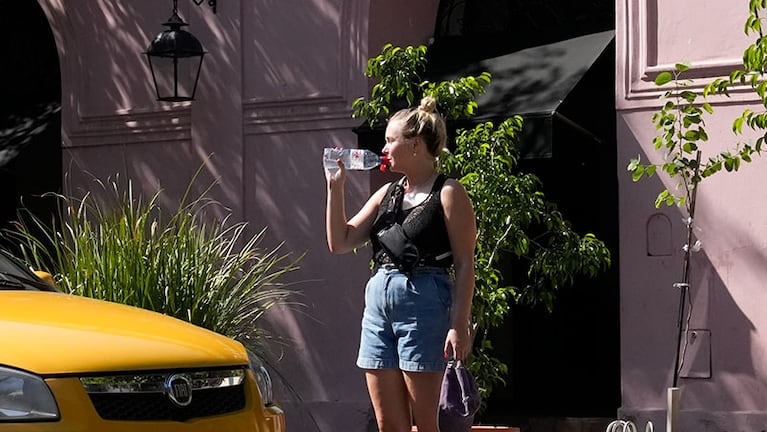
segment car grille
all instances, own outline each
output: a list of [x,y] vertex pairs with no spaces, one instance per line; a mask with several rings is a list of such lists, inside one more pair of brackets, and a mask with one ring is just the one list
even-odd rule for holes
[[99,416],[106,420],[146,421],[153,420],[165,420],[184,421],[194,418],[213,416],[241,410],[245,405],[243,386],[239,386],[220,389],[197,390],[193,392],[193,399],[190,405],[183,407],[174,406],[165,395],[159,393],[115,394],[91,394],[90,397]]
[[[191,419],[225,414],[241,410],[245,407],[244,371],[240,370],[231,371],[199,371],[192,373],[175,372],[163,374],[158,374],[80,378],[99,416],[106,420],[141,421],[153,421],[166,420],[182,422]],[[183,375],[191,386],[191,399],[185,406],[173,401],[164,385],[169,379]]]

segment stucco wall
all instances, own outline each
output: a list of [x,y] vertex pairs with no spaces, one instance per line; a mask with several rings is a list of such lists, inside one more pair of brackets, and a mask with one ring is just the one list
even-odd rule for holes
[[[692,89],[698,92],[705,83],[737,66],[749,40],[742,31],[748,9],[748,1],[687,0],[668,2],[649,0],[616,2],[616,88],[620,225],[622,407],[618,416],[636,419],[640,425],[651,419],[659,429],[665,426],[666,390],[672,383],[680,292],[671,285],[681,280],[684,237],[686,230],[683,211],[675,207],[655,209],[653,203],[658,191],[673,185],[664,177],[633,183],[626,169],[629,159],[641,155],[642,159],[661,163],[660,154],[653,149],[652,139],[656,132],[649,118],[661,106],[653,80],[658,71],[669,69],[676,62],[691,62]],[[767,323],[761,309],[767,294],[764,289],[767,237],[763,186],[767,161],[758,157],[752,164],[744,164],[738,173],[722,173],[705,180],[699,189],[694,233],[704,246],[692,259],[689,328],[699,336],[686,350],[679,386],[681,390],[681,430],[730,431],[761,431],[767,423],[767,370],[764,359],[767,342],[762,330]],[[734,147],[735,143],[753,141],[753,135],[735,136],[731,131],[732,120],[747,107],[755,108],[753,96],[736,91],[731,99],[711,98],[716,113],[706,118],[706,129],[711,139],[705,145],[703,158]]]
[[[215,180],[217,184],[210,195],[231,210],[234,220],[248,220],[254,232],[268,226],[265,248],[284,242],[283,250],[306,254],[299,271],[291,276],[301,294],[299,310],[277,310],[269,316],[270,327],[284,342],[275,346],[277,368],[291,389],[274,376],[278,398],[285,407],[290,431],[364,431],[375,425],[361,370],[354,366],[369,252],[334,257],[327,252],[324,233],[325,180],[319,162],[323,146],[357,146],[349,107],[354,98],[365,95],[369,84],[363,74],[368,57],[378,52],[383,43],[424,44],[432,35],[438,0],[412,3],[406,0],[319,0],[219,1],[216,15],[205,4],[197,8],[191,1],[179,0],[179,13],[207,51],[195,102],[170,104],[156,102],[144,51],[171,13],[171,3],[151,0],[117,1],[40,0],[55,36],[62,70],[62,144],[64,153],[65,191],[93,190],[93,178],[131,178],[136,189],[151,193],[163,187],[162,204],[174,208],[197,168],[203,167],[195,189],[200,192]],[[352,173],[348,179],[347,209],[355,212],[371,192],[371,173]]]
[[[348,108],[352,99],[365,93],[368,84],[362,75],[366,59],[388,41],[403,44],[426,43],[433,30],[437,1],[331,0],[220,1],[217,14],[184,0],[179,1],[180,12],[209,53],[203,66],[197,102],[171,105],[155,103],[143,51],[171,10],[151,0],[119,1],[40,0],[56,37],[62,72],[62,141],[67,191],[93,188],[92,176],[103,179],[118,173],[148,192],[164,187],[165,205],[174,206],[198,166],[204,165],[199,191],[215,178],[219,182],[212,195],[233,211],[233,218],[249,220],[254,230],[269,226],[268,243],[286,242],[285,249],[307,254],[297,275],[305,309],[273,314],[271,324],[286,340],[278,367],[296,393],[280,389],[291,431],[365,430],[373,420],[361,372],[354,366],[367,253],[337,257],[327,253],[324,238],[324,183],[318,161],[322,146],[356,144]],[[694,88],[736,65],[748,41],[742,32],[747,1],[693,0],[621,0],[616,3],[616,116],[619,147],[616,168],[620,182],[620,225],[622,406],[618,415],[653,420],[661,429],[665,412],[665,388],[670,385],[674,356],[678,292],[670,286],[681,277],[682,213],[676,208],[654,209],[652,203],[662,184],[656,179],[633,184],[624,168],[632,156],[653,157],[651,113],[659,106],[653,75],[679,60],[693,63]],[[762,430],[766,420],[765,354],[767,338],[762,334],[767,227],[763,191],[765,161],[762,157],[734,174],[721,174],[706,181],[700,190],[696,234],[705,248],[693,258],[690,328],[710,332],[711,378],[682,378],[682,423],[685,430]],[[738,92],[729,100],[714,99],[715,116],[707,120],[710,153],[731,146],[730,121],[754,100]],[[370,175],[354,174],[350,177],[348,209],[355,210],[370,193]],[[708,351],[691,349],[685,359],[694,372],[704,369]]]

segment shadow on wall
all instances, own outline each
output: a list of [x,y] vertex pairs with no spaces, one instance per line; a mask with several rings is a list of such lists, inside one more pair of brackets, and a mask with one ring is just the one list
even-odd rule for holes
[[[268,136],[266,145],[259,146],[255,165],[245,173],[247,182],[259,184],[254,197],[247,197],[256,203],[265,220],[283,219],[268,232],[269,240],[283,240],[290,244],[305,244],[307,254],[300,266],[315,271],[293,275],[304,279],[296,286],[304,294],[297,300],[307,307],[301,311],[291,310],[269,315],[270,324],[285,338],[286,345],[274,347],[285,354],[278,367],[287,374],[288,382],[275,381],[276,390],[283,398],[292,423],[300,430],[326,430],[315,426],[314,421],[321,423],[329,418],[335,418],[331,430],[360,430],[368,403],[362,371],[354,365],[359,337],[359,322],[363,307],[364,282],[369,273],[368,263],[371,253],[369,248],[360,248],[357,253],[341,256],[331,255],[327,248],[324,229],[325,183],[321,161],[322,146],[349,145],[338,141],[337,133],[316,131],[302,138],[304,145],[295,145],[297,134]],[[349,172],[346,183],[347,207],[350,213],[363,205],[353,197],[367,196],[369,172]],[[296,393],[285,392],[283,386],[292,386]]]
[[[681,368],[680,383],[691,391],[682,395],[682,407],[714,407],[720,411],[741,411],[764,405],[762,368],[756,365],[762,360],[763,338],[758,335],[757,329],[762,326],[760,305],[763,301],[762,285],[767,276],[767,252],[756,243],[762,241],[750,222],[729,209],[742,206],[738,192],[725,197],[699,193],[696,232],[703,246],[702,252],[692,253],[691,308],[687,352]],[[715,179],[718,181],[738,181],[735,176],[742,176],[743,180],[756,171],[746,168],[739,173]],[[758,209],[747,217],[752,220],[761,220],[762,216],[755,214],[766,210]],[[707,377],[719,389],[712,393]]]
[[[353,2],[345,1],[308,3],[300,8],[286,7],[284,2],[277,0],[268,0],[257,2],[247,3],[244,11],[243,30],[243,53],[245,64],[251,66],[252,70],[248,69],[249,76],[244,77],[244,96],[259,101],[280,101],[345,95],[339,93],[347,83],[338,79],[344,75],[338,68],[349,66],[348,61],[356,51],[355,40],[347,40],[343,37],[353,38],[353,33],[360,30],[343,27],[352,22]],[[219,82],[210,91],[227,92],[227,83]],[[337,56],[330,57],[317,55],[324,52],[337,52]],[[346,46],[350,49],[337,49]]]
[[[726,384],[722,379],[728,376],[739,376],[756,380],[756,372],[754,364],[753,340],[756,333],[756,327],[738,304],[712,264],[704,250],[692,255],[692,273],[691,298],[688,304],[689,324],[682,351],[683,355],[680,367],[680,385],[693,389],[709,378],[715,383]],[[745,402],[748,406],[762,402],[758,400],[744,401],[742,388],[732,388],[713,397],[702,391],[699,403],[703,406],[709,406],[713,403],[735,408]]]
[[[757,335],[758,319],[755,311],[762,300],[761,283],[767,276],[765,249],[755,244],[759,239],[752,223],[736,214],[742,205],[738,189],[724,195],[708,188],[701,189],[696,216],[696,233],[704,248],[692,254],[689,302],[684,306],[685,335],[679,385],[682,389],[681,408],[691,418],[715,416],[714,412],[733,412],[765,405],[760,389],[764,385],[759,365],[761,337]],[[637,114],[637,119],[649,119],[649,113],[640,112],[618,117],[618,136],[622,138],[617,160],[621,202],[621,349],[622,405],[619,417],[640,419],[639,424],[651,419],[657,426],[665,421],[666,388],[672,384],[680,291],[672,286],[681,279],[686,226],[680,209],[673,207],[653,208],[654,197],[665,187],[657,176],[634,184],[625,168],[630,158],[640,152],[647,157],[638,140],[642,132],[633,130],[630,116]],[[712,182],[729,181],[730,177],[715,177]],[[749,176],[749,170],[743,169],[736,176]],[[748,215],[750,220],[761,220],[761,216]],[[642,142],[651,143],[651,138],[643,137]],[[726,219],[728,212],[732,213],[733,220]]]
[[[685,421],[714,415],[718,412],[741,411],[745,407],[761,406],[763,401],[760,395],[748,389],[761,385],[753,359],[759,355],[754,350],[756,328],[720,277],[704,250],[692,255],[690,295],[685,306],[679,385],[682,390],[679,409],[698,413],[685,416]],[[643,333],[642,328],[655,327],[654,322],[662,321],[662,331],[649,338],[640,335],[623,343],[631,346],[623,350],[632,357],[623,360],[623,405],[618,413],[618,418],[636,418],[642,424],[649,420],[660,426],[665,420],[665,410],[657,407],[665,404],[666,388],[671,386],[677,326],[678,289],[672,287],[672,281],[664,281],[660,289],[672,293],[663,300],[667,304],[654,304],[659,297],[645,298],[642,306],[622,304],[622,309],[641,307],[656,311],[663,310],[665,315],[655,314],[646,316],[645,321],[635,322],[636,332]],[[681,269],[681,260],[674,259],[678,263]],[[634,285],[634,290],[643,288]],[[663,366],[647,367],[652,364]]]
[[[203,148],[192,148],[188,104],[168,104],[155,101],[155,93],[146,57],[143,53],[154,36],[166,28],[161,25],[171,14],[172,2],[86,2],[65,6],[56,2],[41,1],[57,39],[62,68],[63,97],[62,115],[65,132],[63,163],[67,193],[76,195],[94,188],[94,180],[132,179],[136,190],[152,196],[160,187],[167,191],[161,199],[162,206],[173,209],[194,173],[211,152]],[[198,8],[190,1],[180,1],[180,12],[186,21],[192,21],[191,32],[200,38],[198,15],[213,13],[205,6]],[[207,167],[191,194],[197,196],[211,183],[215,176]]]
[[[198,37],[207,52],[200,75],[196,102],[172,105],[156,102],[151,76],[144,53],[152,37],[164,29],[162,24],[171,13],[171,2],[89,2],[66,8],[57,4],[45,4],[54,27],[64,34],[65,44],[74,39],[78,44],[59,46],[68,79],[63,112],[69,119],[64,124],[76,126],[80,120],[114,122],[122,130],[101,132],[121,135],[119,142],[101,143],[91,130],[85,130],[87,143],[73,142],[79,147],[65,155],[78,159],[71,164],[73,171],[89,170],[83,182],[87,184],[92,176],[102,179],[115,175],[117,168],[153,192],[157,185],[180,191],[197,167],[205,161],[204,179],[221,179],[219,197],[224,204],[239,210],[243,191],[242,179],[244,142],[242,109],[245,102],[245,116],[260,116],[262,108],[291,110],[278,119],[255,119],[261,121],[292,121],[303,114],[291,112],[296,102],[332,100],[348,105],[346,87],[351,80],[339,78],[350,65],[357,67],[357,40],[352,36],[361,29],[350,29],[356,3],[351,1],[317,3],[298,9],[287,8],[279,2],[248,3],[245,9],[219,2],[216,15],[204,4],[197,8],[192,1],[181,1],[178,12],[190,25],[186,29]],[[338,52],[339,56],[322,56],[316,44],[327,43],[326,52]],[[110,163],[94,163],[97,154],[102,154]],[[80,37],[65,33],[74,27]],[[190,135],[187,120],[195,127]],[[201,181],[201,189],[211,182]],[[168,131],[159,137],[157,130]],[[130,156],[141,152],[141,157]]]

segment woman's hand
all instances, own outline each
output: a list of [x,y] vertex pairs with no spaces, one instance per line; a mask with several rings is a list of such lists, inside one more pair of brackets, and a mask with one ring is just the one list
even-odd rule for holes
[[450,358],[452,354],[453,359],[463,361],[468,357],[471,352],[471,339],[468,333],[468,330],[460,331],[455,328],[450,328],[447,334],[444,349],[445,358]]
[[325,176],[329,187],[332,188],[338,185],[343,186],[345,181],[346,173],[346,169],[342,161],[339,159],[337,162],[339,169],[331,169],[325,168]]

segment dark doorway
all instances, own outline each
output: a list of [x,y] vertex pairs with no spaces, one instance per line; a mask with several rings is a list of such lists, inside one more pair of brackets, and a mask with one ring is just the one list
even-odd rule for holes
[[[572,2],[561,0],[441,0],[434,41],[429,50],[429,67],[435,76],[475,74],[489,66],[496,66],[489,94],[479,99],[479,116],[484,112],[493,122],[519,113],[526,119],[522,146],[540,150],[529,154],[519,164],[520,170],[537,175],[542,181],[546,199],[553,201],[580,234],[591,232],[604,241],[612,253],[613,266],[596,279],[578,278],[574,287],[561,290],[551,314],[542,307],[514,306],[503,326],[495,330],[491,337],[497,356],[510,367],[506,386],[496,388],[479,420],[487,424],[508,424],[532,430],[585,430],[576,423],[556,428],[558,419],[541,427],[540,419],[614,418],[620,405],[620,362],[618,260],[618,207],[616,166],[614,48],[610,35],[614,25],[614,2],[607,0]],[[568,59],[584,59],[582,50],[591,44],[597,40],[598,56],[579,67]],[[569,84],[557,89],[557,82]],[[575,71],[569,81],[568,70]]]
[[0,40],[6,41],[3,52],[3,66],[0,70],[0,228],[8,228],[17,215],[18,209],[23,206],[44,220],[49,220],[58,214],[54,199],[41,196],[47,192],[60,192],[62,180],[61,127],[60,109],[61,103],[61,83],[59,61],[55,41],[48,21],[37,1],[22,1],[0,0]]
[[618,215],[614,92],[614,45],[612,41],[550,114],[541,116],[537,111],[525,117],[525,125],[535,126],[524,138],[544,143],[543,152],[520,160],[519,169],[540,177],[546,198],[555,204],[577,232],[594,234],[606,243],[612,254],[613,265],[594,279],[583,277],[576,279],[573,286],[560,290],[551,314],[542,307],[514,306],[506,322],[492,337],[499,355],[510,367],[506,388],[498,388],[491,398],[485,417],[486,421],[521,425],[529,418],[614,418],[620,405],[620,372],[618,256]]

